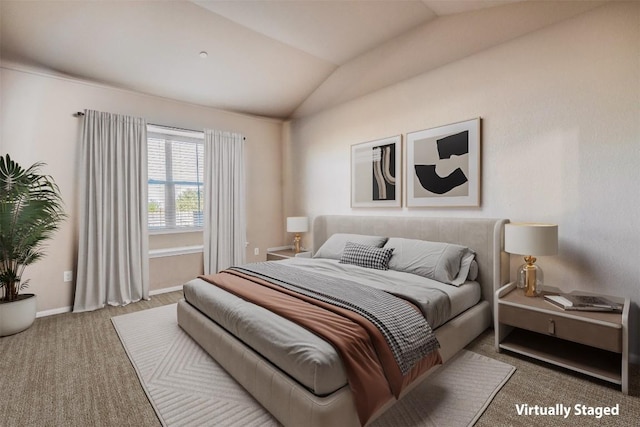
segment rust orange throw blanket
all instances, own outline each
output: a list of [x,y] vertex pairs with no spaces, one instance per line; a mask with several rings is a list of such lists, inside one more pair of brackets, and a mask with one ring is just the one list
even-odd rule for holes
[[435,350],[416,363],[408,373],[403,376],[391,350],[379,330],[368,320],[356,313],[284,288],[264,280],[231,270],[226,270],[217,274],[205,276],[201,278],[241,298],[266,308],[283,317],[295,322],[313,332],[332,344],[339,354],[343,362],[361,424],[365,425],[372,415],[388,401],[399,396],[401,391],[414,380],[433,366],[442,363],[439,352]]

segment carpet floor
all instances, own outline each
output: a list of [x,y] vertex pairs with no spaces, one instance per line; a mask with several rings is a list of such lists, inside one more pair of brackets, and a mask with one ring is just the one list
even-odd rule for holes
[[[134,312],[177,302],[182,296],[182,291],[153,296],[150,301],[140,302],[123,307],[110,307],[92,312],[76,314],[68,313],[36,319],[34,325],[24,332],[0,339],[0,425],[4,427],[57,426],[116,426],[159,427],[160,423],[141,385],[111,322],[113,316]],[[486,331],[468,346],[468,350],[515,366],[517,370],[497,395],[477,422],[476,427],[517,426],[540,426],[544,427],[567,426],[637,426],[640,415],[640,370],[636,364],[631,367],[630,396],[624,395],[613,385],[507,353],[496,353],[493,344],[494,335],[491,329]],[[518,416],[516,406],[523,403],[545,405],[560,403],[571,406],[578,404],[607,406],[620,405],[620,415],[597,418],[593,416],[572,417],[567,419],[541,416]]]
[[[241,427],[279,425],[274,419],[202,349],[178,326],[176,318],[176,306],[171,305],[115,317],[112,320],[142,384],[163,425],[172,426],[196,426],[205,423],[212,426]],[[372,427],[395,427],[414,426],[435,427],[446,425],[451,427],[472,425],[488,405],[493,397],[513,373],[514,368],[508,364],[464,350],[441,367],[397,404],[374,422]]]

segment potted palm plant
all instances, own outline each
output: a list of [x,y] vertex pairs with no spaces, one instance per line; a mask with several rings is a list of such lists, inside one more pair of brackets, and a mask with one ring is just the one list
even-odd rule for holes
[[29,328],[35,319],[36,311],[36,296],[32,294],[20,294],[20,291],[28,286],[28,280],[21,279],[25,268],[43,257],[43,243],[53,235],[65,217],[62,207],[63,203],[58,187],[50,176],[40,174],[39,170],[44,164],[39,162],[26,169],[13,161],[8,154],[0,158],[0,336],[15,334]]

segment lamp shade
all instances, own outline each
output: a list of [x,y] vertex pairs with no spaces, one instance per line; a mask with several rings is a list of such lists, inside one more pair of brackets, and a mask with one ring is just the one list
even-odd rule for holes
[[287,232],[299,233],[308,231],[308,217],[287,217]]
[[556,255],[558,252],[558,226],[554,224],[526,223],[510,223],[505,225],[505,251],[514,254],[540,256]]

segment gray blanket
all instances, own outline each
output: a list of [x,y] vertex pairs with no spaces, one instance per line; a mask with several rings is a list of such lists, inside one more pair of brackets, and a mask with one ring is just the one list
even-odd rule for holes
[[264,262],[235,267],[231,269],[253,276],[261,278],[285,288],[352,311],[372,322],[380,331],[385,338],[403,375],[409,372],[416,362],[439,347],[435,334],[423,316],[405,301],[386,292],[355,282],[318,273],[313,274],[294,267],[290,267],[282,263]]

